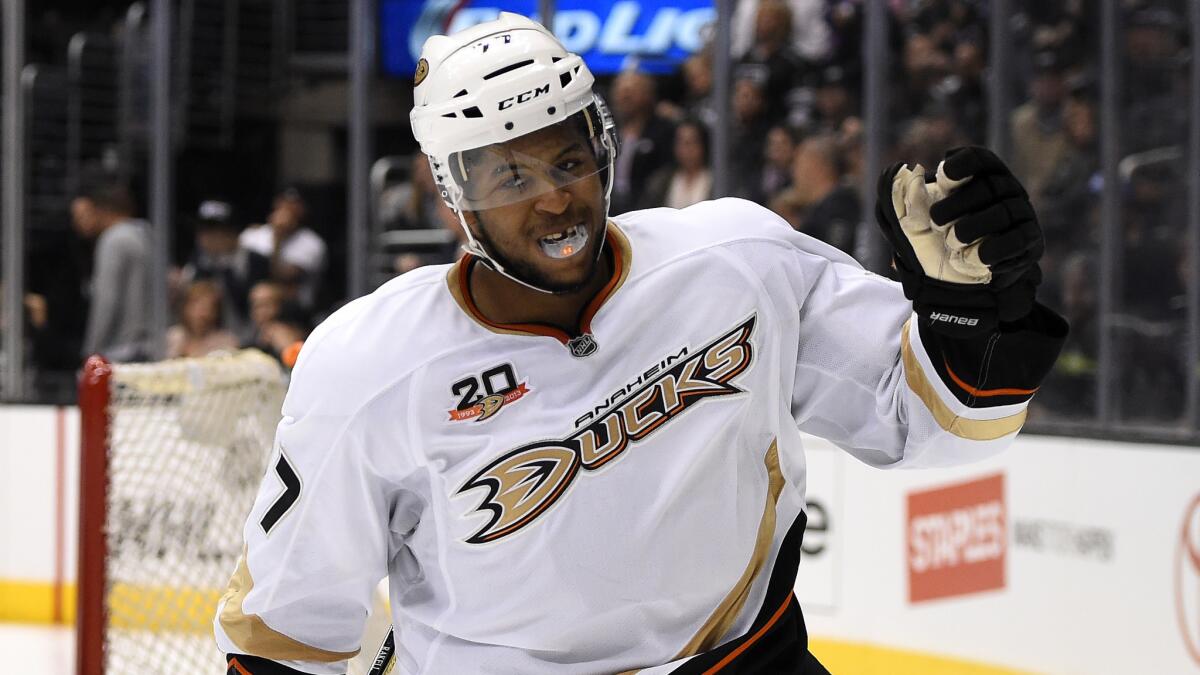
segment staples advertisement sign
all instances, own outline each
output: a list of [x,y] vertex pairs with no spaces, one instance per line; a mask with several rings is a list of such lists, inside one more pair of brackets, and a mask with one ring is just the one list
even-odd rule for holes
[[[614,73],[624,68],[630,59],[636,59],[641,70],[654,73],[673,72],[682,60],[702,47],[715,15],[713,0],[558,0],[554,17],[554,32],[569,51],[580,54],[593,72],[598,75]],[[497,17],[503,10],[537,18],[539,0],[380,0],[379,36],[382,68],[385,73],[397,77],[412,77],[424,40],[433,34],[450,34]]]
[[1007,535],[1003,473],[989,477],[930,490],[910,493],[907,498],[907,559],[910,602],[914,603],[1004,588]]

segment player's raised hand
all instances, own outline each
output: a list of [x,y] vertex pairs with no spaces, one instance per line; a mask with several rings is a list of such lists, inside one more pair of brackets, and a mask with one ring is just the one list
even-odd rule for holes
[[950,150],[932,178],[926,177],[923,167],[897,164],[884,171],[878,183],[877,220],[894,249],[893,260],[907,297],[912,300],[918,316],[930,326],[948,335],[969,336],[991,331],[1002,321],[1016,321],[1032,310],[1035,290],[1042,277],[1037,264],[1044,247],[1041,229],[1025,190],[1002,161],[990,150],[973,146]]

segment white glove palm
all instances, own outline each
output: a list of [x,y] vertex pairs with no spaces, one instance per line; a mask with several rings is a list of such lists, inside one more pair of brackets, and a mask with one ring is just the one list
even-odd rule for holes
[[892,204],[904,234],[909,241],[925,275],[946,282],[965,284],[988,284],[992,278],[991,270],[979,259],[979,247],[982,239],[966,244],[958,240],[954,230],[955,220],[939,226],[930,216],[930,209],[934,203],[948,196],[957,188],[970,179],[954,180],[945,175],[943,161],[938,168],[934,182],[926,183],[925,169],[918,163],[912,170],[906,166],[900,167],[892,182]]

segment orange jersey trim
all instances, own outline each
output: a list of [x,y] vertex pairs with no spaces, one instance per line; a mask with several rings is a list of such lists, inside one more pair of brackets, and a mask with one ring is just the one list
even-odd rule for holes
[[956,385],[973,396],[980,397],[1008,396],[1031,395],[1037,392],[1039,388],[1029,389],[1009,388],[987,389],[979,389],[968,384],[959,377],[951,368],[944,358],[944,364],[947,372]]
[[[541,323],[523,323],[507,324],[491,321],[480,312],[471,295],[469,288],[469,274],[472,267],[480,259],[468,253],[453,267],[447,280],[453,295],[463,309],[471,318],[485,327],[502,334],[532,335],[551,337],[566,345],[572,336],[559,328]],[[581,334],[591,332],[591,321],[602,306],[624,282],[630,272],[631,248],[627,238],[614,223],[610,222],[607,227],[606,240],[613,255],[613,272],[608,282],[584,308],[580,316],[579,329]]]
[[242,666],[236,657],[230,660],[228,664],[229,667],[234,670],[240,675],[253,675]]
[[552,337],[565,344],[570,340],[569,336],[563,331],[557,328],[543,324],[530,323],[504,324],[492,321],[482,314],[473,300],[469,288],[470,269],[479,260],[470,254],[466,254],[459,262],[457,272],[458,292],[457,297],[461,298],[465,308],[473,319],[489,328],[502,332],[545,336]]
[[794,598],[794,594],[789,594],[783,603],[775,612],[767,623],[763,626],[749,639],[733,651],[712,667],[704,672],[703,675],[711,675],[720,671],[761,638],[782,616],[786,610],[791,604]]

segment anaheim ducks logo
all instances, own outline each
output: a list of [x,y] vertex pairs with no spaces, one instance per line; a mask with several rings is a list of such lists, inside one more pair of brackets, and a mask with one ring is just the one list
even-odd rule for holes
[[428,74],[429,70],[429,66],[428,62],[425,58],[421,58],[418,62],[414,75],[414,86],[419,86],[424,80]]
[[657,377],[613,404],[607,411],[565,439],[535,442],[516,448],[491,463],[466,481],[456,494],[478,489],[487,490],[481,502],[472,512],[491,512],[489,522],[465,541],[471,544],[481,544],[494,541],[519,531],[544,513],[565,494],[582,470],[593,471],[621,457],[631,445],[645,439],[664,425],[704,399],[732,395],[744,391],[731,382],[752,363],[753,351],[750,339],[757,318],[752,316],[737,327],[663,372]]

